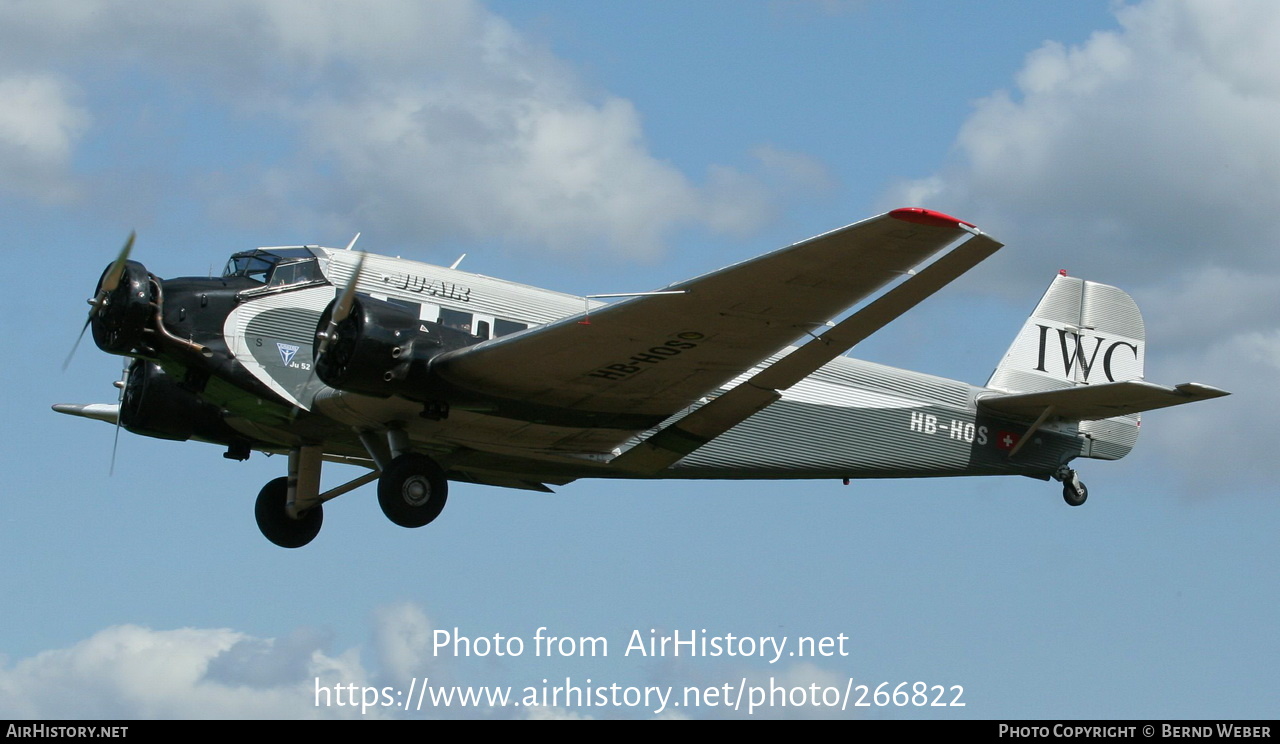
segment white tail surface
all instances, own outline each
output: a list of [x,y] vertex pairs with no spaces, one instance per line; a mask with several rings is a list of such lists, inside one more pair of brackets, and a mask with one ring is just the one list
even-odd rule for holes
[[[1035,392],[1143,379],[1145,352],[1145,326],[1137,305],[1127,293],[1115,287],[1068,276],[1061,272],[1054,280],[988,382],[988,387],[1013,393]],[[1139,433],[1140,415],[1135,413],[1106,419],[1079,421],[1078,429],[1088,443],[1084,456],[1116,460],[1131,451]]]
[[1144,323],[1136,304],[1128,294],[1118,288],[1060,274],[1056,277],[987,383],[987,387],[1012,393],[1043,391],[1092,384],[1138,380],[1143,378],[1145,351]]
[[1059,275],[1049,288],[988,382],[988,387],[1001,392],[980,397],[978,407],[996,415],[1035,421],[1032,430],[1047,421],[1072,425],[1084,441],[1082,456],[1116,460],[1131,451],[1140,429],[1140,412],[1224,396],[1228,392],[1192,382],[1170,387],[1144,382],[1145,332],[1142,317],[1133,299],[1119,288]]

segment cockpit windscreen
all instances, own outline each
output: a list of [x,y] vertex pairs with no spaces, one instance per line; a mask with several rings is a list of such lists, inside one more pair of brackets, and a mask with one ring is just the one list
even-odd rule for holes
[[288,286],[325,280],[316,255],[309,248],[278,248],[274,249],[259,249],[233,254],[223,270],[222,277],[245,277],[269,286]]

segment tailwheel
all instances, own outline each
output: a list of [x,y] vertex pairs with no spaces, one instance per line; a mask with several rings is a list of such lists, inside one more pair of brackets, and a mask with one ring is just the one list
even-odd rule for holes
[[296,519],[290,517],[287,511],[288,487],[288,477],[279,477],[268,482],[259,493],[255,507],[255,515],[259,529],[268,540],[283,548],[296,548],[304,546],[314,539],[321,529],[323,518],[322,507],[318,504],[305,511]]
[[1084,483],[1079,479],[1078,473],[1074,470],[1063,466],[1053,476],[1063,483],[1063,499],[1069,506],[1079,506],[1084,504],[1088,495],[1088,490]]
[[441,468],[429,457],[412,453],[406,453],[395,458],[381,475],[378,484],[379,503],[385,515],[395,524],[409,528],[424,526],[434,520],[444,508],[447,498],[448,482]]
[[1070,483],[1064,484],[1063,491],[1063,497],[1066,503],[1071,506],[1079,506],[1084,504],[1087,499],[1088,493],[1087,487],[1081,482],[1078,482],[1074,485]]

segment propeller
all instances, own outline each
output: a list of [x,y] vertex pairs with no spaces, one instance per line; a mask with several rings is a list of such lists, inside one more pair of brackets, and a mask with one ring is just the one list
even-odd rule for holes
[[[309,390],[315,377],[317,367],[322,357],[337,338],[337,327],[348,318],[354,305],[357,285],[362,273],[367,254],[362,252],[350,277],[341,294],[333,304],[328,324],[323,331],[319,331],[316,337],[319,342],[316,347],[307,381],[302,391]],[[349,251],[360,237],[360,233],[357,233],[345,250]],[[291,414],[296,418],[300,409],[295,409]]]
[[112,384],[119,389],[117,405],[117,412],[112,452],[109,471],[109,476],[114,476],[114,465],[118,448],[119,435],[122,424],[126,389],[131,369],[130,359],[126,357],[123,364],[122,378]]
[[63,371],[67,369],[92,320],[94,313],[98,312],[107,296],[117,288],[124,274],[125,266],[133,247],[136,236],[136,231],[131,231],[120,253],[103,276],[96,294],[89,302],[91,308],[84,324],[75,342],[62,367]]
[[319,343],[313,361],[313,366],[327,350],[336,337],[336,328],[349,317],[354,303],[357,284],[362,274],[365,260],[367,254],[361,253],[354,270],[346,286],[334,305],[326,329],[318,334]]

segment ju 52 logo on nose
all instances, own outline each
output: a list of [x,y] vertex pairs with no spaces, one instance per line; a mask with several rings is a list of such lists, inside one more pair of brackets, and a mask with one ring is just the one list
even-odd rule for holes
[[300,348],[298,345],[293,345],[277,342],[277,346],[283,363],[287,368]]

